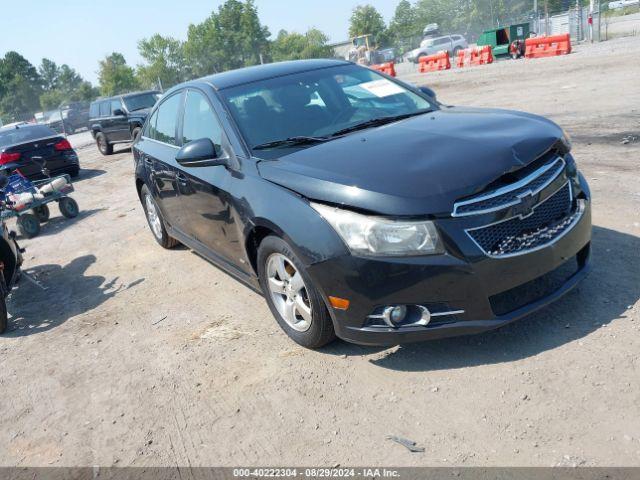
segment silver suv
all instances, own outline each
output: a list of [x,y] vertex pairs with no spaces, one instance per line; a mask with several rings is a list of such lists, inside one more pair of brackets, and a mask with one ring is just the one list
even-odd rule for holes
[[456,56],[459,50],[467,48],[468,44],[465,38],[461,35],[445,35],[447,36],[433,37],[423,39],[419,47],[409,52],[406,56],[407,60],[417,63],[419,62],[420,57],[434,54],[440,51],[444,50],[448,51],[450,56]]

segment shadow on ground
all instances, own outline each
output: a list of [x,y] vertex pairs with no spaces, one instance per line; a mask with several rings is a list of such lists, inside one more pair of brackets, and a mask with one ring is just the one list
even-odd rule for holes
[[[37,237],[42,237],[55,234],[65,229],[78,222],[88,218],[101,211],[107,209],[103,208],[87,210],[82,210],[82,206],[79,204],[80,210],[78,216],[70,219],[62,216],[55,202],[48,205],[52,214],[50,218],[47,222],[41,224],[41,230]],[[24,238],[21,234],[18,238]]]
[[106,173],[106,170],[96,169],[90,169],[82,168],[78,176],[74,178],[72,178],[72,182],[75,183],[85,180],[91,179],[102,175]]
[[44,332],[60,325],[70,318],[91,311],[120,292],[144,282],[144,277],[124,286],[118,282],[118,277],[108,280],[104,277],[96,275],[88,275],[87,270],[96,260],[95,255],[86,255],[77,258],[66,265],[42,265],[26,269],[25,273],[30,278],[23,277],[8,301],[8,310],[10,315],[9,326],[6,336],[13,337],[25,336]]
[[352,345],[345,342],[336,342],[322,350],[326,353],[338,355],[365,355],[388,350],[386,355],[370,362],[381,367],[401,371],[422,371],[452,369],[514,361],[529,357],[579,339],[624,316],[628,308],[636,303],[640,296],[640,238],[635,236],[600,227],[594,227],[592,247],[592,272],[578,288],[554,304],[528,317],[494,331],[478,335],[439,340],[405,345],[392,349]]

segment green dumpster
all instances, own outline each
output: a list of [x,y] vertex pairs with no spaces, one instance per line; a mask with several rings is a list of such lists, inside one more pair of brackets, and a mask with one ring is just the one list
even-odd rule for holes
[[516,24],[486,31],[482,33],[477,42],[478,46],[490,45],[492,48],[494,56],[504,56],[509,55],[509,47],[512,42],[516,40],[524,40],[529,37],[530,29],[529,23],[524,23],[520,24]]

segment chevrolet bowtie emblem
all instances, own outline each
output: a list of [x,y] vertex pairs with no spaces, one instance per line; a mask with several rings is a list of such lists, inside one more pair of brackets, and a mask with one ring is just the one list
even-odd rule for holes
[[518,216],[522,219],[526,218],[533,214],[537,199],[531,191],[524,192],[526,193],[518,195],[520,202],[513,207],[514,216]]

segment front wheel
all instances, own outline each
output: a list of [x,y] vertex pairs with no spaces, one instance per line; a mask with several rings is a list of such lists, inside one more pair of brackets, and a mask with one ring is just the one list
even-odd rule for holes
[[261,243],[258,250],[258,273],[261,287],[270,309],[280,326],[290,338],[302,346],[309,348],[319,348],[329,343],[335,339],[335,334],[331,318],[319,292],[314,286],[303,265],[291,248],[284,240],[275,236],[268,236]]

